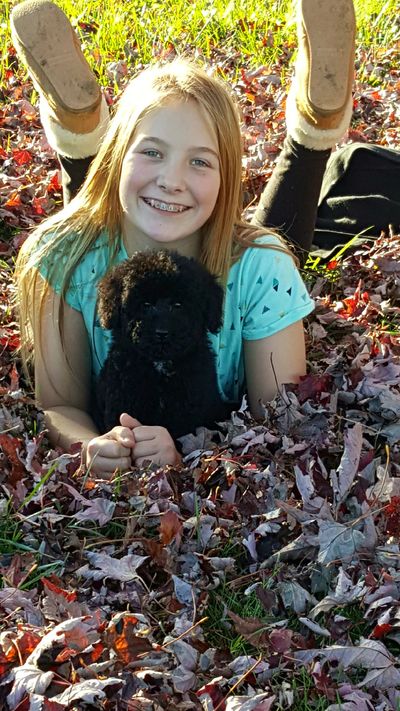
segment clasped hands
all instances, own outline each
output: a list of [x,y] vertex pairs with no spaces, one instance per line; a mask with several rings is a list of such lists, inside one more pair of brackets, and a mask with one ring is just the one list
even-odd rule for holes
[[141,466],[147,459],[160,466],[180,464],[181,459],[173,440],[167,429],[163,427],[141,425],[140,421],[123,412],[120,417],[120,425],[115,427],[110,431],[102,435],[98,435],[88,442],[86,449],[86,465],[92,474],[109,479],[117,469],[124,471],[129,470],[133,465]]

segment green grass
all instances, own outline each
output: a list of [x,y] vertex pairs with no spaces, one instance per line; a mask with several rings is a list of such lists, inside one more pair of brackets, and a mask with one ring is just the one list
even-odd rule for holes
[[[284,65],[291,56],[296,44],[296,35],[294,3],[284,0],[261,3],[254,0],[197,0],[193,3],[186,0],[154,0],[125,2],[106,0],[59,0],[59,4],[70,18],[75,27],[79,22],[96,23],[98,30],[94,32],[84,31],[83,36],[84,49],[103,83],[108,83],[105,74],[106,66],[109,62],[130,57],[132,64],[147,64],[160,55],[162,48],[174,48],[177,53],[196,54],[209,58],[218,56],[218,47],[222,47],[224,60],[229,53],[238,72],[242,63],[256,66],[275,63],[285,53]],[[374,56],[384,48],[394,46],[400,35],[400,26],[398,22],[397,0],[355,0],[358,28],[358,42],[368,49],[368,59],[372,61]],[[7,62],[7,46],[10,42],[9,27],[10,8],[16,3],[2,0],[0,4],[0,18],[1,64],[3,71]],[[363,65],[358,70],[363,73]]]
[[[208,606],[206,612],[208,619],[203,627],[206,639],[210,646],[229,651],[233,658],[243,655],[247,655],[257,658],[261,650],[246,640],[235,631],[233,622],[226,613],[228,609],[243,618],[258,618],[268,631],[278,620],[275,615],[266,613],[254,591],[245,597],[243,589],[234,591],[229,584],[210,592]],[[286,702],[279,703],[280,694],[283,688],[282,683],[290,681],[290,685],[285,688],[293,694],[293,707],[297,711],[325,711],[332,702],[339,703],[339,698],[329,701],[322,692],[316,690],[314,680],[305,667],[292,668],[288,669],[287,663],[283,662],[283,668],[277,668],[270,680],[271,692],[277,694],[276,711],[282,711],[288,707]],[[289,620],[289,627],[294,631],[299,629],[300,625],[297,617],[293,615]],[[273,576],[264,582],[263,586],[269,589],[273,588],[274,580]],[[267,660],[268,656],[264,649],[263,658]]]

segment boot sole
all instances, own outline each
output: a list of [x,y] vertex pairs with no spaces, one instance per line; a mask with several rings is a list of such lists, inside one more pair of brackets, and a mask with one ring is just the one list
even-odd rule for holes
[[352,0],[301,0],[301,10],[304,28],[308,41],[310,56],[310,68],[308,84],[308,99],[312,109],[318,113],[332,114],[341,111],[347,102],[350,91],[354,73],[353,65],[354,61],[355,16]]
[[77,38],[67,18],[58,6],[46,0],[28,0],[14,7],[11,18],[12,37],[15,46],[25,62],[30,73],[51,106],[59,107],[65,111],[77,114],[94,110],[99,104],[101,96],[97,81],[80,49]]

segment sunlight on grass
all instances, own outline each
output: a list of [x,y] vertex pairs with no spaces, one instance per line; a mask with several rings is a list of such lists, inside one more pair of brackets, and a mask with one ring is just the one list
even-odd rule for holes
[[[144,4],[135,0],[131,3],[75,0],[60,0],[59,4],[79,30],[83,40],[83,48],[103,84],[109,83],[106,74],[106,67],[109,62],[127,58],[133,66],[149,63],[173,48],[178,54],[201,55],[207,58],[220,46],[237,54],[238,66],[242,61],[239,57],[247,58],[253,66],[270,65],[277,61],[285,51],[289,61],[296,46],[296,35],[294,3],[284,0],[268,3],[266,7],[254,0],[222,2],[222,0],[199,0],[195,3],[190,3],[185,0],[150,0]],[[355,0],[359,42],[369,49],[371,60],[379,48],[394,45],[400,36],[397,0]],[[2,1],[0,5],[1,66],[4,73],[7,63],[7,46],[10,42],[9,27],[9,14],[12,3]]]

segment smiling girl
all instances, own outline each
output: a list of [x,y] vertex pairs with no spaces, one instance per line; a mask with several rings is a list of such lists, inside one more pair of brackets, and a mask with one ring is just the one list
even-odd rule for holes
[[[265,227],[289,200],[298,243],[312,231],[321,180],[331,145],[339,138],[349,120],[351,104],[349,74],[353,52],[354,22],[350,0],[341,0],[333,11],[328,2],[315,22],[335,27],[330,43],[346,40],[342,63],[336,66],[337,80],[332,96],[319,90],[318,67],[311,65],[309,48],[303,43],[301,50],[308,53],[309,71],[292,102],[297,116],[282,159],[291,162],[291,171],[280,168],[268,187],[257,214],[258,226],[241,221],[241,141],[238,111],[225,85],[193,64],[179,61],[143,72],[127,87],[109,127],[103,115],[101,98],[93,104],[94,91],[88,92],[86,108],[81,106],[85,131],[79,135],[76,105],[68,114],[59,94],[63,87],[61,73],[56,91],[51,61],[46,76],[32,60],[34,49],[30,47],[30,69],[40,90],[47,129],[61,154],[66,145],[93,146],[102,131],[105,135],[78,194],[60,213],[44,222],[27,240],[20,252],[16,271],[19,290],[22,334],[25,345],[34,347],[36,396],[43,407],[52,442],[66,448],[80,440],[91,472],[104,476],[150,459],[161,465],[178,463],[179,455],[167,429],[138,422],[128,413],[121,413],[120,422],[108,433],[97,432],[90,411],[92,386],[108,351],[111,335],[98,324],[96,305],[98,282],[108,269],[139,250],[172,249],[199,260],[219,278],[225,289],[223,325],[218,335],[210,337],[215,354],[219,389],[226,402],[237,403],[246,390],[252,414],[260,415],[260,402],[272,399],[283,382],[295,382],[307,371],[302,320],[313,307],[288,246],[278,235]],[[67,19],[51,2],[25,2],[14,16],[14,36],[19,49],[29,46],[29,31],[38,12],[46,15],[44,26]],[[309,12],[313,0],[304,0],[301,26],[312,38],[316,13]],[[305,180],[304,169],[306,163],[315,166]],[[310,116],[299,109],[307,101]],[[350,20],[343,31],[343,11]],[[70,82],[65,81],[65,96],[70,90]],[[76,41],[68,50],[77,53]],[[302,155],[302,172],[296,168]],[[319,108],[312,99],[322,100]]]

